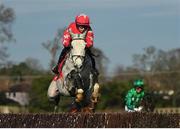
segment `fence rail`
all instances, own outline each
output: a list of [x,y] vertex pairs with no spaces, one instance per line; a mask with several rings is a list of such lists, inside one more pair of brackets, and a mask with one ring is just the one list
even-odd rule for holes
[[74,113],[48,114],[0,114],[0,127],[3,128],[125,128],[123,127],[130,128],[165,128],[163,127],[170,128],[179,128],[180,126],[180,115],[178,114],[168,114],[146,113],[120,113],[116,112],[118,113],[96,113],[92,114],[84,113]]

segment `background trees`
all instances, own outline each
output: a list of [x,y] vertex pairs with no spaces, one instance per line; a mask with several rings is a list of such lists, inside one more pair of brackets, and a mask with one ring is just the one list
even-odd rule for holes
[[15,21],[15,13],[13,9],[11,8],[6,7],[2,4],[0,4],[0,66],[2,66],[6,60],[6,59],[8,56],[7,52],[7,48],[5,44],[3,43],[8,42],[13,40],[13,35],[11,29],[11,24],[12,26],[14,19]]
[[43,47],[48,51],[51,56],[50,63],[50,69],[57,64],[59,55],[60,55],[60,51],[62,48],[61,38],[63,34],[64,30],[65,29],[58,29],[56,34],[54,38],[52,40],[48,40],[48,41],[42,43]]
[[105,80],[105,76],[107,76],[107,68],[108,62],[109,60],[101,49],[93,47],[91,50],[94,55],[95,60],[96,62],[96,66],[100,74],[100,79],[104,81]]

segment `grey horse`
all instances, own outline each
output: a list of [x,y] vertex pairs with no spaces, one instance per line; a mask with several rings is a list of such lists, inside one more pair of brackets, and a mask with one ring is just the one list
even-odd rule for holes
[[61,96],[66,96],[73,97],[75,105],[78,107],[78,111],[83,111],[80,109],[84,108],[88,108],[89,112],[94,111],[96,103],[97,103],[99,95],[99,91],[100,87],[99,84],[94,81],[95,77],[92,73],[92,63],[89,56],[88,55],[85,48],[86,44],[84,40],[79,39],[77,40],[73,40],[71,43],[71,49],[69,53],[67,55],[63,66],[60,74],[59,75],[55,75],[48,89],[48,95],[49,99],[54,101],[56,102],[55,111],[56,109],[58,104]]

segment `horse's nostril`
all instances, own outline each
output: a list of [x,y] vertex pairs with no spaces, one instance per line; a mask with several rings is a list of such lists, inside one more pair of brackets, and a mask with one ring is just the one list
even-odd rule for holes
[[80,68],[82,66],[82,62],[81,58],[76,58],[76,60],[74,62],[76,67]]

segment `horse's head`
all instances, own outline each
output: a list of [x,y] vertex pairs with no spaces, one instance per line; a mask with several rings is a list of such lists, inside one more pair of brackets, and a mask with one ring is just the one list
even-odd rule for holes
[[73,40],[71,43],[72,48],[70,54],[75,67],[80,68],[81,68],[82,65],[84,60],[85,54],[85,48],[86,44],[84,40]]
[[149,112],[153,112],[155,107],[154,99],[152,94],[150,93],[146,93],[141,102],[141,106],[143,106],[143,111]]

